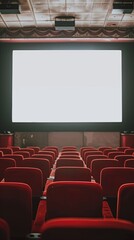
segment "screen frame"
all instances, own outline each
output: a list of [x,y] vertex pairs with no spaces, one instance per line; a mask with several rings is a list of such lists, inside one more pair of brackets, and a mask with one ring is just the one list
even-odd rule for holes
[[[84,131],[107,132],[113,132],[132,131],[134,127],[133,126],[134,112],[132,111],[133,107],[134,97],[133,91],[134,87],[133,74],[133,67],[134,57],[133,53],[134,43],[116,43],[112,42],[92,43],[85,42],[87,43],[65,42],[63,43],[59,42],[53,43],[48,42],[46,43],[0,43],[0,50],[1,54],[0,61],[1,66],[2,66],[0,74],[1,79],[0,83],[1,87],[1,93],[0,98],[2,103],[1,112],[0,125],[1,131],[8,130],[13,131],[46,131],[56,131]],[[122,50],[122,123],[83,123],[52,123],[54,124],[46,123],[12,123],[12,114],[11,110],[12,106],[12,54],[12,50],[23,50],[21,49],[31,50],[38,49],[36,50],[49,49],[56,49],[90,49],[94,50],[99,49],[106,50],[104,49],[113,50]]]

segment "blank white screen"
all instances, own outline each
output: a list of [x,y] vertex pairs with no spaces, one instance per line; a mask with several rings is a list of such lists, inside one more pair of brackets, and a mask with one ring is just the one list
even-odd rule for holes
[[121,51],[119,50],[38,50],[15,50],[13,53],[12,89],[12,121],[15,122],[81,122],[122,122],[122,96]]

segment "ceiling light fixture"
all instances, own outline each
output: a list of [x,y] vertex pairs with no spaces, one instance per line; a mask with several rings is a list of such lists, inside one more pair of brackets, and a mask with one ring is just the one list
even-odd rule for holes
[[0,13],[3,14],[20,14],[20,5],[18,1],[13,1],[9,0],[11,1],[7,0],[9,1],[1,1],[0,6]]
[[131,14],[134,8],[133,4],[134,5],[133,1],[114,1],[113,3],[113,7],[112,14]]
[[59,16],[55,18],[55,30],[73,30],[71,31],[75,30],[75,18],[71,16]]

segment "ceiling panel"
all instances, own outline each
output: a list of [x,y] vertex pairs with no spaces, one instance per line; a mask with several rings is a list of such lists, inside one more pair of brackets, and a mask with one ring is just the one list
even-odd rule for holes
[[[111,28],[134,28],[134,11],[130,14],[112,14],[113,0],[19,0],[21,8],[21,14],[0,14],[0,29],[6,29],[10,32],[10,28],[14,28],[21,29],[29,27],[38,29],[39,28],[54,28],[55,24],[55,18],[58,16],[75,16],[75,24],[76,28],[88,28],[92,27]],[[17,0],[12,0],[15,1]]]

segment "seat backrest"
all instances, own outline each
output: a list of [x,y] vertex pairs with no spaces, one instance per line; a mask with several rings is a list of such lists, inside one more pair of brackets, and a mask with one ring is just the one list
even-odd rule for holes
[[59,156],[58,156],[57,160],[60,159],[81,159],[81,157],[77,155],[61,155]]
[[118,149],[116,150],[124,152],[125,150],[131,148],[129,147],[125,147],[121,146],[116,148]]
[[99,151],[99,150],[93,147],[88,147],[90,148],[84,148],[82,152],[83,154],[83,159],[85,159],[85,158],[88,154],[88,152],[89,154],[91,150],[91,152],[94,151]]
[[12,154],[13,152],[11,148],[9,147],[0,147],[0,151],[2,151],[4,155],[8,154]]
[[16,154],[8,154],[4,156],[1,157],[4,158],[10,158],[15,160],[16,164],[16,166],[21,166],[21,164],[24,158],[22,155]]
[[48,221],[42,225],[41,232],[41,240],[66,240],[71,239],[84,240],[88,239],[93,240],[124,240],[130,240],[134,239],[134,229],[133,224],[127,221],[120,220],[114,219],[99,219],[77,218],[62,218],[60,219],[53,219]]
[[134,158],[132,155],[120,154],[122,155],[119,155],[115,156],[115,160],[116,158],[119,162],[119,166],[123,167],[124,165],[125,160],[132,158]]
[[41,150],[37,153],[43,152],[43,154],[48,154],[52,156],[54,161],[56,158],[56,153],[52,150],[47,150],[43,149],[45,150]]
[[77,149],[77,147],[75,146],[63,146],[61,150],[62,151],[76,151]]
[[14,159],[8,158],[0,158],[0,182],[4,177],[4,172],[6,168],[11,167],[15,167],[16,165],[16,163]]
[[114,152],[109,152],[108,154],[108,158],[112,158],[110,159],[116,158],[114,157],[122,154],[124,153],[120,151],[116,151]]
[[112,147],[111,146],[107,147],[109,146],[100,146],[98,149],[98,150],[103,152],[104,155],[104,150],[107,149],[112,149]]
[[88,156],[95,155],[103,155],[103,152],[96,149],[97,150],[91,151],[91,150],[84,153],[84,160],[86,164],[88,157]]
[[11,239],[25,239],[26,235],[31,232],[32,224],[32,191],[30,187],[26,184],[24,183],[2,182],[4,183],[0,183],[0,218],[3,218],[8,224],[10,229]]
[[81,159],[81,158],[78,154],[74,155],[76,154],[61,154],[58,158],[58,159],[61,158],[72,158]]
[[124,165],[124,167],[129,167],[134,168],[134,158],[130,159],[125,160]]
[[0,218],[0,239],[3,240],[9,240],[10,238],[10,231],[8,223],[4,220],[5,219]]
[[22,150],[18,150],[20,151],[15,151],[14,154],[17,154],[18,156],[18,154],[23,156],[25,158],[30,157],[30,153],[29,152],[24,150],[25,151]]
[[48,160],[50,163],[50,167],[52,168],[54,163],[54,159],[52,155],[44,153],[42,155],[42,150],[39,154],[39,151],[37,154],[33,154],[32,157],[33,158],[38,158],[39,159],[40,158]]
[[58,159],[56,162],[56,169],[57,167],[66,166],[77,166],[84,167],[84,163],[83,160],[77,159]]
[[89,169],[85,167],[58,167],[60,168],[56,168],[55,173],[54,181],[91,181],[91,173]]
[[83,159],[84,155],[84,151],[85,152],[89,150],[93,150],[91,151],[96,150],[96,148],[91,146],[92,147],[81,147],[80,150],[80,154]]
[[133,168],[115,167],[110,167],[102,169],[100,179],[100,183],[103,189],[103,195],[107,197],[117,197],[117,193],[120,186],[125,183],[134,183],[134,170]]
[[78,151],[64,151],[60,153],[60,156],[67,155],[73,155],[71,156],[75,155],[73,156],[79,156],[80,155]]
[[20,146],[10,146],[10,147],[14,153],[14,151],[17,151],[21,149]]
[[48,152],[50,151],[47,151],[47,152],[44,150],[39,150],[37,154],[43,154],[47,156],[51,156],[51,157],[54,162],[54,155]]
[[100,183],[100,173],[103,168],[110,167],[118,167],[118,160],[110,159],[95,159],[91,161],[91,166],[90,164],[91,168],[91,173],[96,182]]
[[30,156],[31,156],[35,153],[34,149],[33,149],[29,147],[30,148],[27,147],[25,148],[21,148],[20,151],[24,151],[29,152]]
[[55,152],[57,158],[58,156],[59,151],[57,146],[47,146],[42,149],[43,150],[49,150],[53,152]]
[[33,149],[36,155],[36,152],[37,154],[40,149],[40,147],[38,146],[28,146],[28,148]]
[[50,173],[50,163],[47,159],[41,158],[25,158],[22,162],[21,166],[26,167],[30,167],[37,168],[41,170],[43,175],[43,185],[45,185],[48,177],[49,177]]
[[121,185],[118,191],[117,202],[117,218],[122,219],[128,220],[134,223],[134,183],[129,183]]
[[134,153],[134,148],[128,148],[130,149],[126,149],[124,152],[125,154],[130,155]]
[[106,159],[109,157],[106,155],[102,155],[104,154],[98,155],[95,154],[88,156],[86,160],[86,164],[89,169],[91,166],[91,164],[92,160],[97,159]]
[[111,152],[114,152],[118,150],[116,148],[108,149],[108,148],[104,150],[103,153],[103,154],[107,155]]
[[20,182],[28,184],[31,187],[32,191],[32,196],[34,197],[38,197],[42,196],[43,186],[43,178],[41,170],[37,168],[25,167],[10,167],[5,170],[4,177],[6,182]]
[[59,182],[54,182],[52,183],[48,186],[46,196],[47,196],[46,205],[46,215],[45,219],[47,220],[52,218],[63,217],[102,217],[102,189],[100,185],[96,183],[87,182],[81,181],[57,181]]

